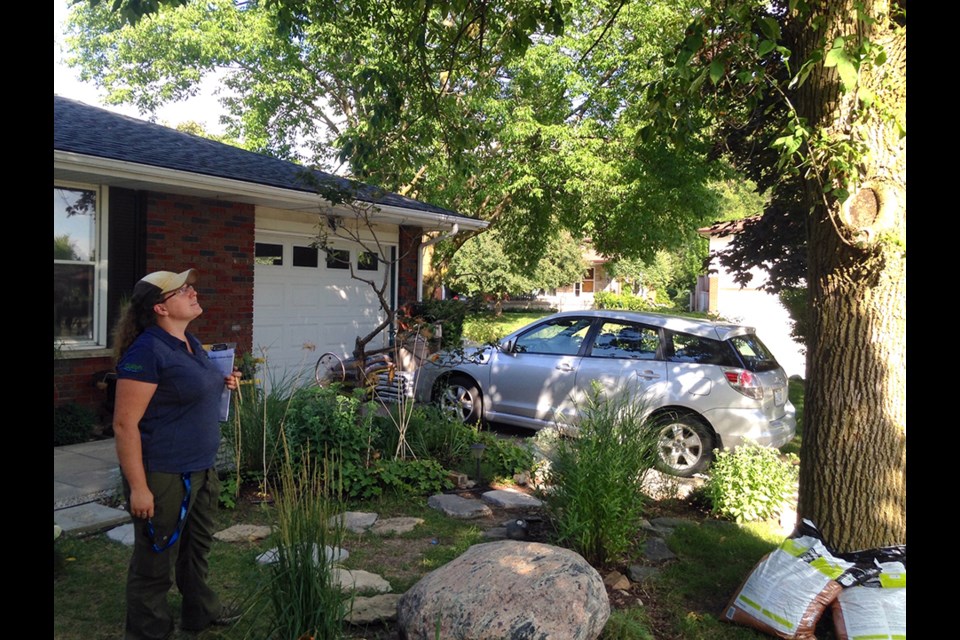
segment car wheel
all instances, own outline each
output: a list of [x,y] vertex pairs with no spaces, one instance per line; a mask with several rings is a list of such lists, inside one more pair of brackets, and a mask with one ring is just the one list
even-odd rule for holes
[[712,459],[713,436],[709,428],[702,420],[691,414],[671,412],[657,419],[659,463],[661,469],[667,473],[682,477],[687,477],[704,472]]
[[443,413],[460,422],[472,424],[480,421],[482,414],[482,400],[479,390],[474,382],[468,378],[460,377],[452,377],[441,383],[438,389],[437,395],[438,403]]

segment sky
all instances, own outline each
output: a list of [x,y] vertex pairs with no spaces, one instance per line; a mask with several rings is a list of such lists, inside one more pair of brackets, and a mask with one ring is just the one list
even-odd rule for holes
[[[68,0],[54,0],[54,93],[58,95],[105,108],[118,113],[143,119],[152,119],[148,116],[143,115],[133,106],[106,105],[102,101],[103,91],[98,89],[94,84],[81,82],[78,77],[79,71],[68,67],[63,61],[67,53],[64,49],[64,36],[62,26],[68,11]],[[220,108],[210,88],[196,97],[186,101],[164,107],[157,112],[155,122],[175,126],[182,122],[190,120],[200,123],[207,132],[218,134],[223,132],[223,128],[219,123]]]

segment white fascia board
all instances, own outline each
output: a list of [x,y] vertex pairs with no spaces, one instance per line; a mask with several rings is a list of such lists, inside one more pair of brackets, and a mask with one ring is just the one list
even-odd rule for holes
[[[255,204],[262,204],[288,210],[319,213],[318,207],[330,205],[314,193],[173,169],[63,151],[54,150],[54,164],[55,178],[59,170],[70,175],[87,174],[87,181],[113,183],[119,186],[150,185],[178,192]],[[377,205],[379,212],[376,217],[393,224],[421,226],[426,229],[449,229],[456,225],[463,229],[476,230],[488,227],[487,221],[451,215],[423,211],[390,205]]]

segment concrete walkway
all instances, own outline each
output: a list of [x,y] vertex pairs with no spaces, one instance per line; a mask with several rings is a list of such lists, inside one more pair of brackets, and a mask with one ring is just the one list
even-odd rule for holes
[[121,494],[121,477],[113,439],[104,440],[54,448],[54,523],[63,529],[64,534],[82,534],[105,530],[131,521],[126,511],[106,506],[99,503]]

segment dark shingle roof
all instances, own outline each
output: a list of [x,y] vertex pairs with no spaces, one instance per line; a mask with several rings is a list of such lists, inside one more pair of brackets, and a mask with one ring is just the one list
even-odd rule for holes
[[455,212],[327,173],[308,169],[294,163],[273,158],[82,103],[71,99],[54,95],[54,149],[69,152],[171,169],[312,193],[316,193],[319,185],[350,192],[357,200],[449,216],[466,217]]

